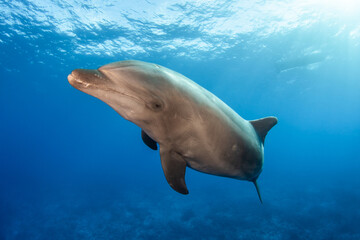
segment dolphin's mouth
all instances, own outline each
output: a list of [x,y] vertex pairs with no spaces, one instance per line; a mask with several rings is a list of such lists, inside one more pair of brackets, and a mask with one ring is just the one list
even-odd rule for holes
[[69,74],[67,78],[70,84],[74,87],[78,89],[80,88],[78,87],[87,88],[92,85],[93,84],[91,84],[87,82],[82,81],[80,78],[76,78],[73,74],[72,72],[71,74]]
[[136,97],[124,91],[120,91],[110,87],[106,85],[109,83],[109,79],[99,71],[95,70],[75,69],[72,73],[68,75],[68,82],[75,88],[88,94],[100,99],[102,98],[92,91],[90,90],[101,90],[106,92],[110,92],[124,96],[129,98],[139,103],[146,105],[146,101],[140,97],[136,96]]
[[71,85],[76,88],[80,90],[86,88],[94,87],[99,88],[99,86],[106,84],[106,83],[108,79],[100,72],[96,70],[75,69],[72,73],[68,75],[68,80]]

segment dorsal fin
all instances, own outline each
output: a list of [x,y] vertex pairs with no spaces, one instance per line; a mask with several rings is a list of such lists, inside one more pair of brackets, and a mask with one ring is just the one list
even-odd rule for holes
[[270,129],[275,125],[276,125],[278,121],[276,117],[265,117],[267,118],[263,118],[255,120],[249,121],[251,123],[259,137],[262,141],[262,143],[264,143],[265,137]]

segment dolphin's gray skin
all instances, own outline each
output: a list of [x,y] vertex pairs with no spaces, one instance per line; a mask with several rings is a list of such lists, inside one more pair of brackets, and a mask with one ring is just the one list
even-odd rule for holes
[[185,169],[189,167],[204,173],[254,182],[261,202],[261,198],[256,181],[262,170],[263,162],[263,151],[264,139],[267,133],[277,122],[277,118],[269,117],[251,121],[245,120],[214,95],[186,77],[169,69],[155,64],[138,61],[120,61],[103,66],[96,70],[75,69],[68,77],[68,81],[72,86],[105,102],[123,117],[142,128],[142,139],[150,148],[156,150],[159,143],[161,162],[165,176],[170,186],[179,193],[188,194],[188,190],[185,183]]

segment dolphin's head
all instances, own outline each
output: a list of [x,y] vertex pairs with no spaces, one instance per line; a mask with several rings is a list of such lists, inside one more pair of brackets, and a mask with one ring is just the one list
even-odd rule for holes
[[163,111],[166,106],[166,97],[163,91],[167,84],[166,77],[162,72],[160,66],[154,64],[137,61],[122,61],[102,66],[96,70],[76,69],[68,76],[68,80],[71,85],[77,89],[95,97],[103,101],[109,105],[122,116],[126,119],[135,123],[140,126],[144,124],[150,123],[155,120],[156,116]]

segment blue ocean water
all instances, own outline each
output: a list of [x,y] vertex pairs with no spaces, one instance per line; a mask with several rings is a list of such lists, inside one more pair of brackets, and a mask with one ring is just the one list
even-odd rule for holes
[[[218,1],[160,0],[122,1],[100,1],[0,0],[0,239],[232,239],[360,239],[360,156],[360,3],[356,0],[330,1],[320,0]],[[186,180],[190,194],[185,196],[177,193],[168,186],[162,171],[159,154],[143,144],[139,128],[121,117],[106,104],[71,87],[66,76],[75,68],[96,68],[109,62],[132,59],[156,63],[182,73],[215,94],[247,120],[275,115],[280,121],[266,136],[264,168],[259,180],[264,205],[260,204],[252,183],[208,175],[187,169]]]

